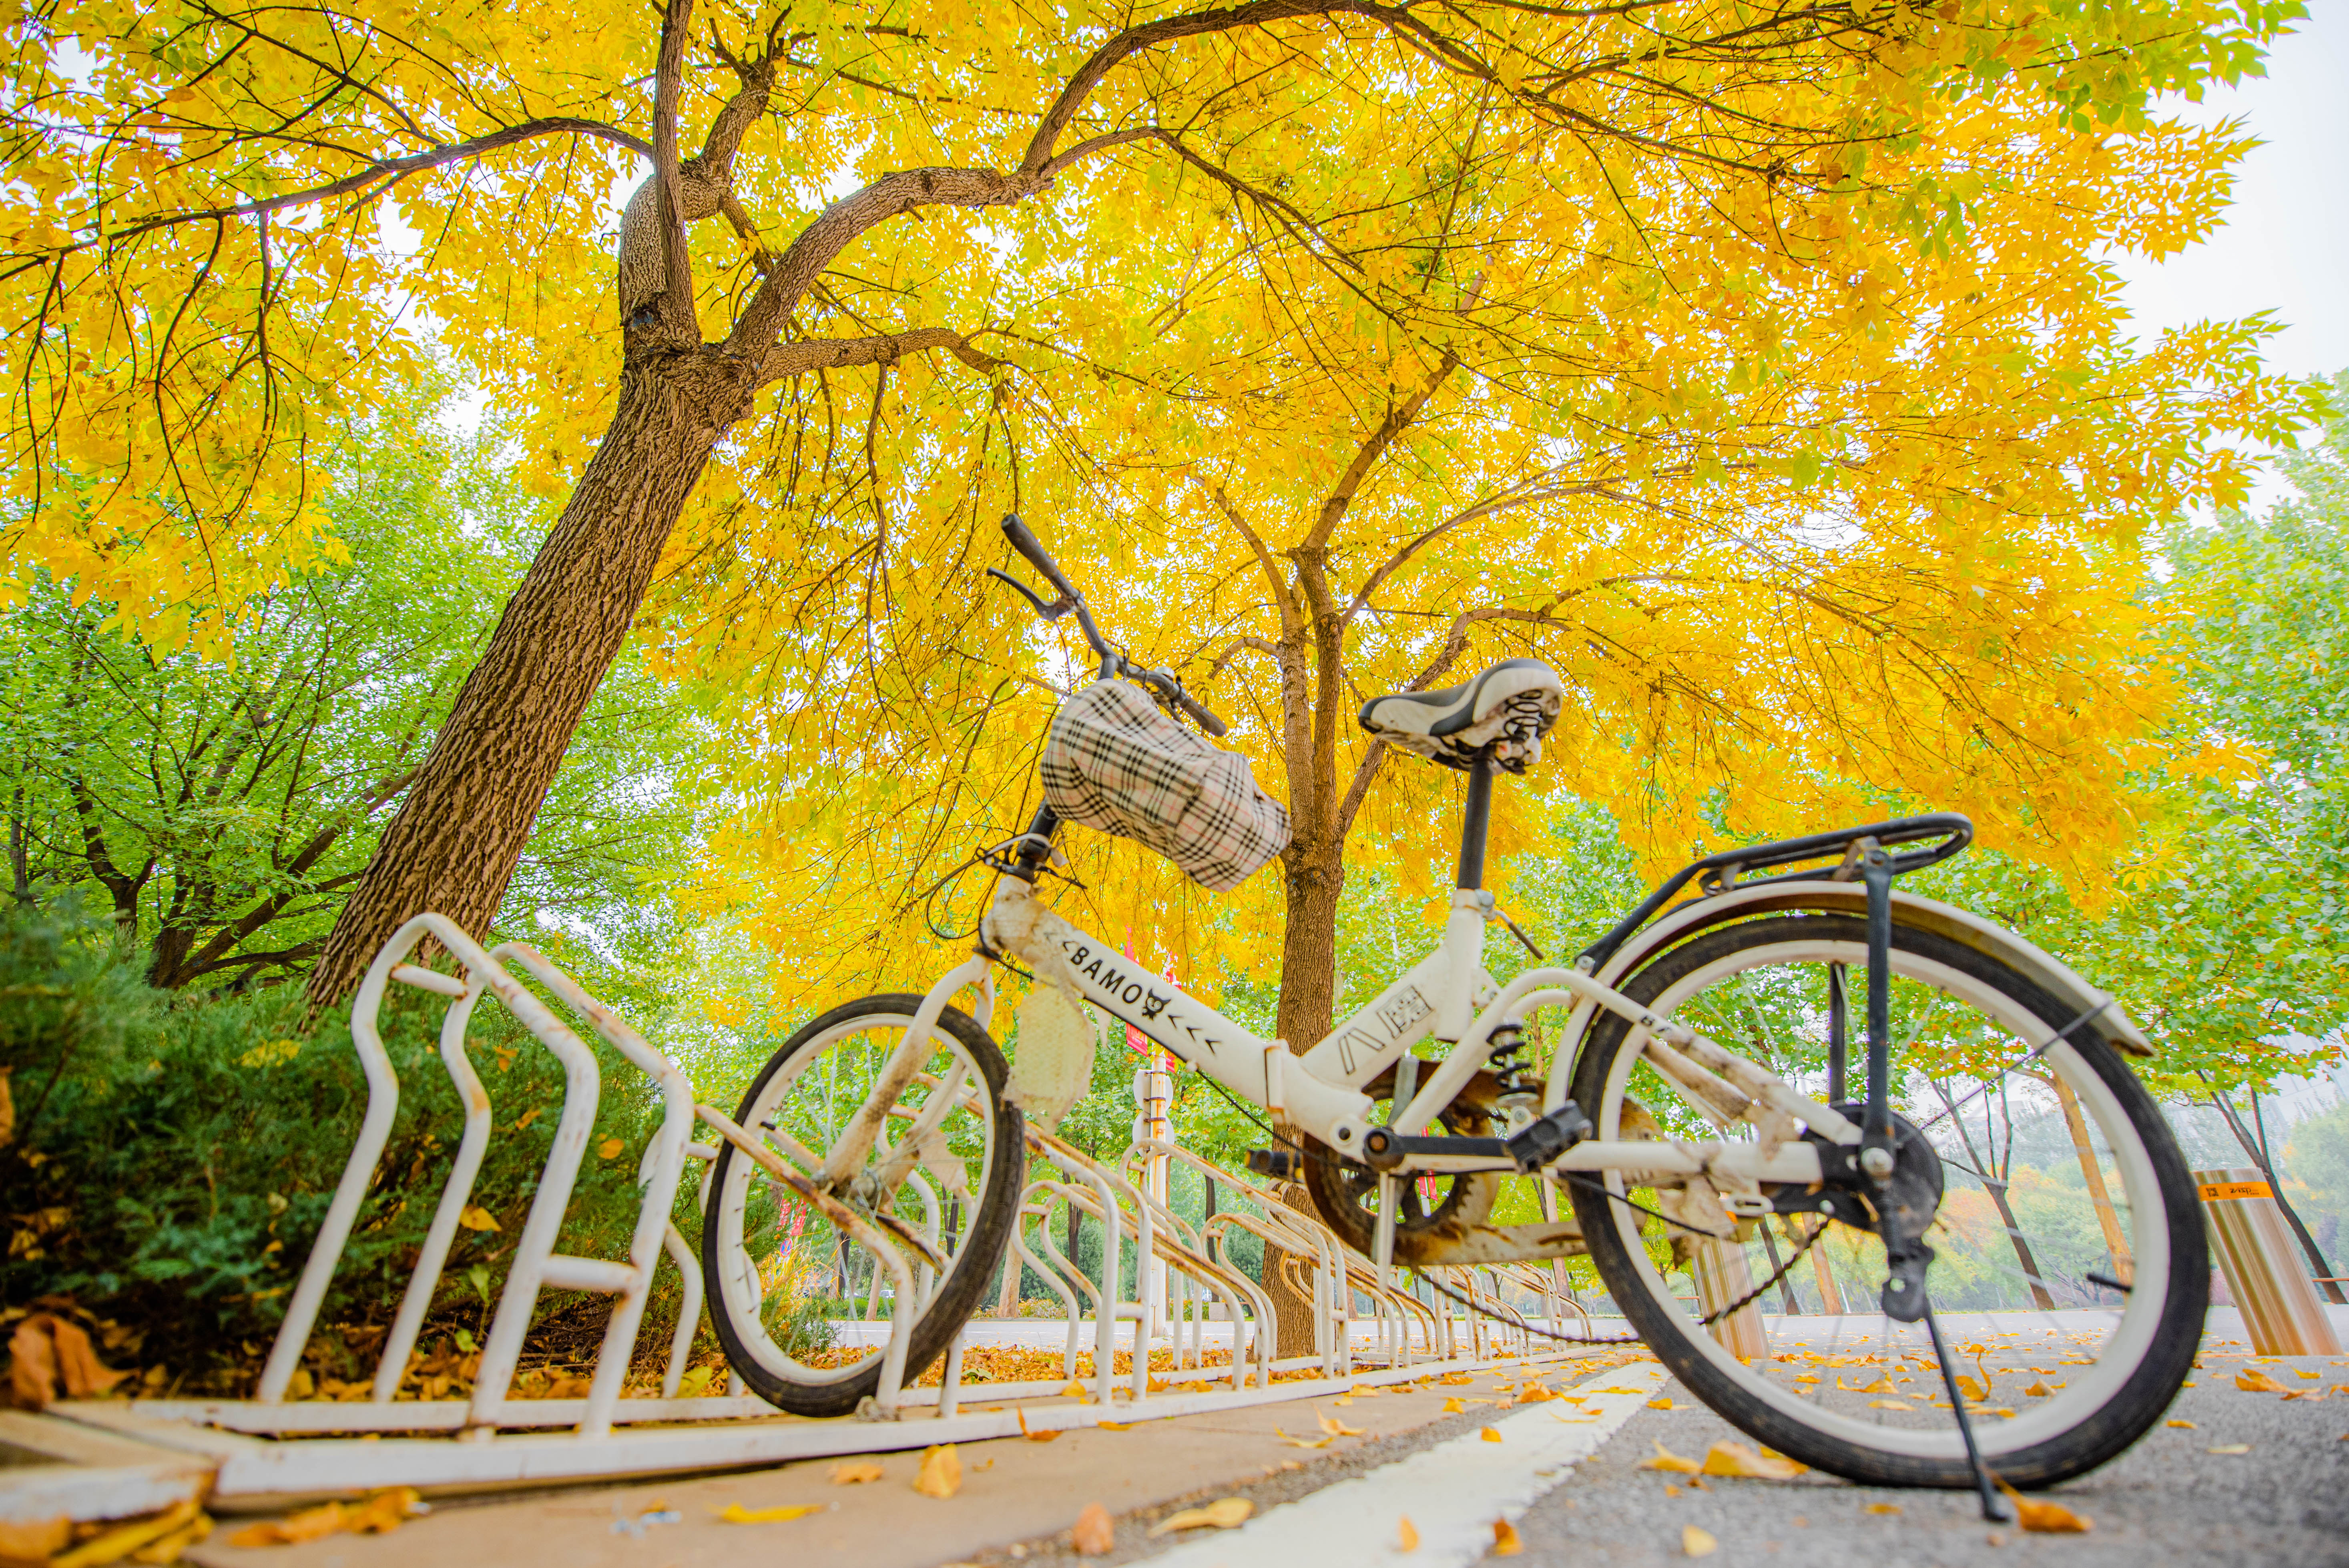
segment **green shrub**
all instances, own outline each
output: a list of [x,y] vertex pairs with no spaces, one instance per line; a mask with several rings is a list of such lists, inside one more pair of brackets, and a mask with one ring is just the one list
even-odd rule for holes
[[[293,988],[197,998],[150,989],[108,933],[67,910],[16,913],[0,924],[0,1055],[16,1106],[14,1135],[0,1151],[0,1206],[16,1226],[0,1275],[0,1303],[61,1297],[127,1328],[136,1361],[194,1376],[181,1387],[238,1389],[265,1353],[342,1173],[367,1105],[367,1086],[345,1014],[309,1021]],[[398,1114],[313,1336],[312,1364],[322,1375],[364,1377],[403,1292],[463,1130],[459,1099],[438,1055],[440,999],[405,990],[383,1009],[383,1035],[401,1086]],[[564,1093],[560,1065],[491,999],[482,1002],[467,1043],[492,1100],[494,1130],[471,1196],[500,1228],[458,1232],[424,1336],[485,1328],[551,1144]],[[622,1057],[597,1046],[605,1091],[557,1251],[623,1258],[637,1210],[635,1171],[660,1109],[650,1082]],[[608,1311],[608,1297],[545,1293],[531,1336],[538,1356],[592,1355]],[[657,1356],[677,1311],[674,1271],[665,1267],[638,1345]],[[689,1173],[674,1215],[689,1238],[697,1230]]]

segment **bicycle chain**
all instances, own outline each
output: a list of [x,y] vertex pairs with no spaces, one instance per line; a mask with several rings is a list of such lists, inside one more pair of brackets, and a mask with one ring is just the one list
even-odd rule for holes
[[[1764,1281],[1748,1295],[1700,1319],[1700,1326],[1707,1328],[1757,1301],[1786,1276],[1795,1264],[1826,1236],[1827,1226],[1823,1222]],[[1515,1325],[1531,1335],[1562,1343],[1598,1346],[1644,1343],[1644,1336],[1637,1334],[1599,1337],[1568,1335],[1538,1328],[1519,1318]],[[1513,1320],[1494,1312],[1431,1278],[1422,1270],[1414,1267],[1413,1274],[1437,1292],[1467,1307],[1472,1313],[1506,1325]],[[1601,1188],[1610,1199],[1621,1196]]]

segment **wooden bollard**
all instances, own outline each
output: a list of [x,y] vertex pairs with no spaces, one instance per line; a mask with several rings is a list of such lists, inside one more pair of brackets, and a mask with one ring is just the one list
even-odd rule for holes
[[[1706,1239],[1698,1242],[1688,1267],[1697,1286],[1701,1314],[1708,1317],[1731,1303],[1754,1295],[1754,1281],[1741,1243]],[[1757,1302],[1744,1306],[1712,1325],[1709,1332],[1733,1355],[1744,1360],[1760,1360],[1768,1356],[1766,1335]]]
[[2242,1314],[2254,1353],[2266,1356],[2339,1355],[2342,1346],[2296,1251],[2295,1243],[2265,1175],[2253,1168],[2196,1171],[2195,1175],[2214,1251],[2228,1287]]

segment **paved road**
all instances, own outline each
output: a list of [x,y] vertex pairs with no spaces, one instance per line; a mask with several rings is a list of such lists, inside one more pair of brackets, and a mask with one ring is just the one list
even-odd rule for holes
[[[2241,1350],[2216,1342],[2172,1414],[2193,1429],[2160,1428],[2124,1458],[2054,1495],[2095,1523],[2088,1536],[1992,1535],[1969,1495],[1868,1491],[1814,1475],[1785,1482],[1689,1480],[1638,1468],[1658,1440],[1691,1458],[1734,1434],[1637,1352],[1543,1368],[1576,1398],[1513,1406],[1523,1371],[1348,1399],[1280,1404],[1065,1434],[1053,1441],[963,1444],[963,1491],[946,1502],[913,1493],[916,1453],[882,1454],[878,1484],[834,1487],[826,1460],[754,1472],[468,1501],[454,1499],[394,1534],[240,1552],[219,1535],[195,1554],[209,1568],[398,1568],[408,1563],[565,1564],[567,1568],[731,1568],[749,1560],[876,1568],[1090,1568],[1153,1562],[1164,1568],[1453,1568],[1486,1558],[1493,1518],[1514,1518],[1525,1547],[1509,1568],[1682,1563],[1682,1527],[1697,1524],[1720,1542],[1707,1568],[1816,1563],[1822,1568],[1956,1568],[2047,1563],[2070,1568],[2349,1567],[2349,1393],[2286,1399],[2234,1387]],[[1175,1509],[1237,1494],[1253,1501],[1257,1516],[1237,1532],[1154,1539],[1150,1530]],[[2349,1381],[2349,1357],[2259,1364],[2287,1387],[2318,1392]],[[1089,1501],[1116,1515],[1115,1547],[1107,1556],[1076,1557],[1068,1530]],[[718,1517],[732,1502],[757,1509],[812,1502],[823,1513],[789,1522],[736,1527]],[[1912,1365],[1900,1401],[1922,1405],[1932,1390]],[[1408,1514],[1423,1538],[1415,1552],[1401,1553],[1398,1524]],[[1323,1415],[1352,1430],[1305,1448]],[[2051,1366],[2053,1346],[2010,1357]],[[1990,1367],[2002,1395],[2010,1378],[1998,1357]],[[1858,1374],[1904,1376],[1897,1361]],[[2243,1456],[2207,1452],[2241,1443]]]
[[[1706,1409],[1641,1410],[1604,1448],[1517,1522],[1526,1548],[1519,1563],[1619,1568],[1688,1562],[1680,1550],[1682,1525],[1699,1525],[1721,1542],[1713,1564],[1818,1563],[1882,1568],[2012,1568],[2043,1563],[2070,1568],[2324,1568],[2349,1563],[2349,1397],[2290,1401],[2236,1390],[2225,1362],[2211,1361],[2173,1408],[2172,1418],[2195,1421],[2193,1430],[2158,1428],[2125,1456],[2086,1478],[2044,1494],[2095,1522],[2087,1536],[2035,1536],[1986,1527],[1971,1495],[1878,1491],[1809,1477],[1790,1484],[1718,1481],[1667,1497],[1666,1487],[1682,1479],[1636,1468],[1659,1439],[1678,1453],[1702,1454],[1712,1442],[1739,1435]],[[2349,1362],[2308,1360],[2261,1365],[2272,1374],[2301,1367],[2349,1381]],[[2209,1447],[2250,1444],[2247,1456],[2210,1455]],[[1898,1513],[1870,1513],[1870,1505],[1896,1505]]]

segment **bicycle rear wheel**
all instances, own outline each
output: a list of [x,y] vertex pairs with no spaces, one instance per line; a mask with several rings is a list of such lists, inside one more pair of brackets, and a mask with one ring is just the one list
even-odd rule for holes
[[[1942,1189],[1925,1286],[1970,1388],[1974,1429],[1992,1470],[2015,1487],[2052,1486],[2118,1455],[2162,1416],[2186,1377],[2201,1336],[2209,1283],[2206,1240],[2188,1169],[2160,1109],[2116,1053],[2089,1028],[2039,1051],[2076,1013],[2011,966],[1931,932],[1896,923],[1891,952],[1895,1100],[1939,1160]],[[1628,1169],[1573,1181],[1575,1210],[1601,1278],[1635,1327],[1694,1395],[1748,1433],[1798,1460],[1863,1483],[1964,1488],[1973,1480],[1923,1326],[1896,1324],[1878,1305],[1887,1272],[1882,1241],[1850,1223],[1785,1224],[1768,1240],[1751,1220],[1718,1242],[1639,1212],[1694,1213],[1670,1183]],[[1776,915],[1709,931],[1650,962],[1621,990],[1823,1099],[1831,986],[1866,972],[1864,924],[1844,916]],[[1655,1072],[1625,1022],[1603,1016],[1578,1056],[1571,1092],[1608,1139],[1644,1110],[1679,1139],[1752,1136],[1752,1128],[1719,1131],[1684,1093]],[[1778,1317],[1770,1356],[1743,1361],[1669,1279],[1696,1261],[1761,1310],[1759,1284],[1807,1243],[1783,1283],[1841,1314]],[[1850,1053],[1856,1098],[1866,1045],[1854,986]]]

